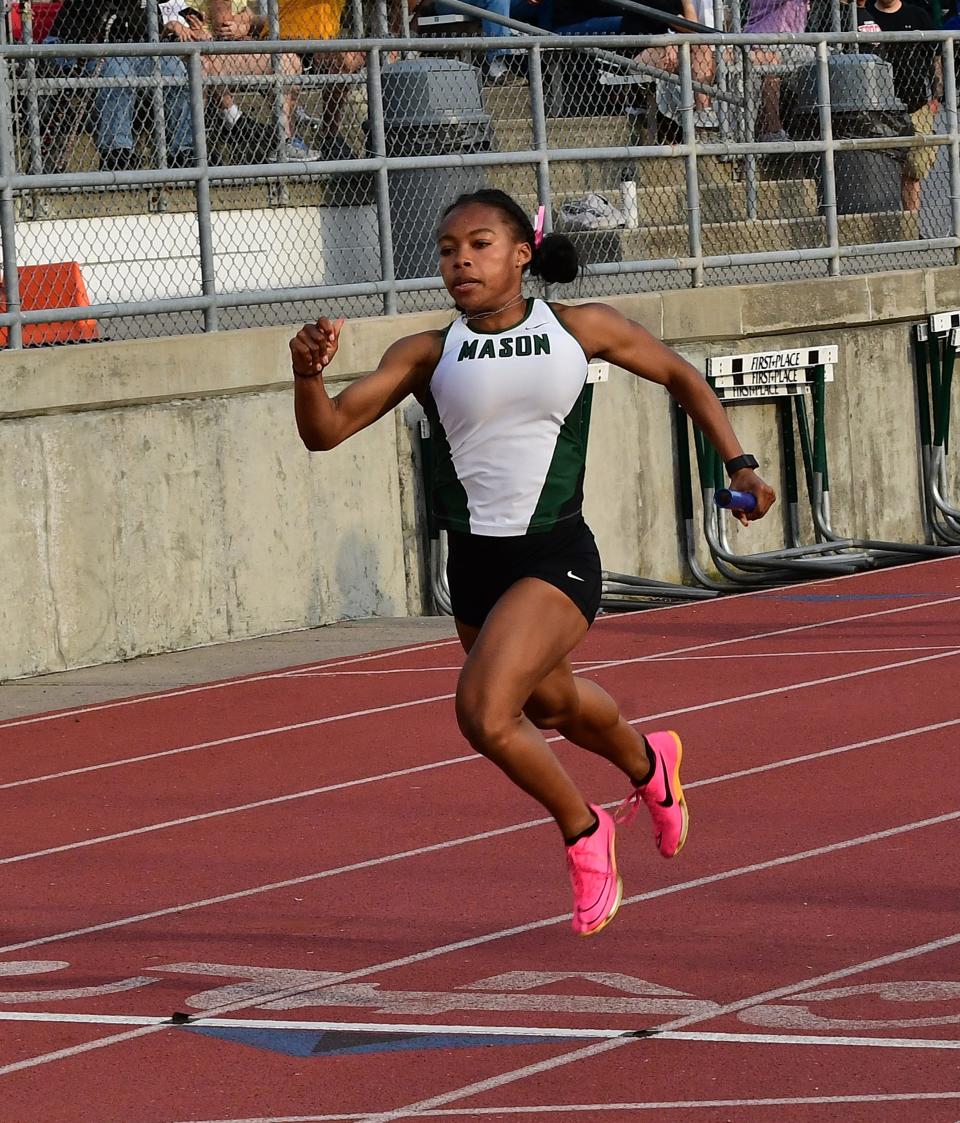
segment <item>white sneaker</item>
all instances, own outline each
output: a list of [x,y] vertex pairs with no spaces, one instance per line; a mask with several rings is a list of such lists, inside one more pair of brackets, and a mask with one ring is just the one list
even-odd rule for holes
[[588,230],[605,230],[625,227],[627,223],[625,215],[605,197],[592,191],[582,199],[570,201],[562,205],[559,210],[559,218],[563,226],[569,229]]

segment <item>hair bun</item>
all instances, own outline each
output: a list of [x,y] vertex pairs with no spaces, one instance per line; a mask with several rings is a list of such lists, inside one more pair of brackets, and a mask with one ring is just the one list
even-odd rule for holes
[[540,246],[536,248],[530,266],[530,272],[548,283],[568,283],[577,277],[580,266],[579,255],[575,245],[567,235],[551,233],[545,236]]

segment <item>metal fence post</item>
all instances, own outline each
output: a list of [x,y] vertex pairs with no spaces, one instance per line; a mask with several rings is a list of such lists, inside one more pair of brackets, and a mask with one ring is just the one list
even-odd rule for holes
[[[552,230],[553,220],[551,193],[549,152],[545,110],[541,48],[537,44],[528,51],[528,73],[533,147],[538,153],[536,172],[538,202],[545,207],[544,234],[548,233]],[[546,285],[546,298],[550,298],[552,286]]]
[[829,276],[838,276],[841,271],[841,261],[839,253],[839,236],[836,197],[836,187],[828,57],[827,44],[825,39],[816,44],[817,78],[817,92],[820,134],[823,145],[821,160],[821,172],[822,194],[821,208],[825,219],[828,247],[833,251],[828,263]]
[[702,261],[701,219],[694,108],[695,104],[691,60],[691,47],[688,41],[680,44],[681,113],[684,145],[689,149],[684,158],[688,222],[688,245],[690,257],[696,260],[691,272],[691,279],[694,287],[702,287],[704,283],[704,267]]
[[[276,138],[277,158],[282,161],[286,159],[285,146],[287,135],[284,125],[284,95],[282,76],[284,58],[280,52],[273,52],[270,57],[271,73],[273,78],[272,107]],[[281,33],[277,0],[267,0],[268,33],[270,40],[279,41]],[[276,192],[278,197],[276,201],[282,205],[287,200],[287,188],[285,182],[281,182]],[[288,123],[292,136],[293,122]]]
[[[397,310],[397,296],[393,246],[392,222],[390,209],[388,173],[386,167],[379,167],[374,174],[379,238],[381,278],[387,285],[383,295],[384,314],[393,315]],[[379,49],[374,48],[367,53],[367,91],[370,138],[373,154],[382,158],[386,156],[386,147],[381,76],[381,58]]]
[[209,167],[205,128],[202,57],[199,51],[194,51],[188,58],[188,74],[191,116],[194,140],[194,158],[199,174],[196,184],[196,195],[202,295],[212,297],[212,302],[203,309],[205,332],[218,330],[218,308],[216,302],[217,292],[211,218]]
[[8,180],[16,172],[13,133],[13,102],[8,70],[10,63],[8,58],[0,58],[0,176],[8,181],[0,192],[0,243],[2,247],[3,280],[8,312],[15,313],[16,319],[9,325],[7,347],[11,349],[21,349],[23,345],[23,326],[20,317],[21,308],[16,241],[16,224],[14,191]]
[[353,37],[358,39],[363,36],[363,13],[362,0],[352,0],[351,18],[352,26],[352,33]]
[[[39,101],[38,96],[36,63],[33,58],[28,58],[25,62],[27,118],[30,158],[30,169],[33,174],[42,174],[42,147],[39,117]],[[33,32],[32,3],[24,3],[22,13],[23,43],[33,44]]]
[[[949,150],[951,221],[951,232],[954,237],[960,237],[960,136],[958,136],[958,111],[954,40],[950,37],[942,42],[942,62],[944,93],[944,102],[950,139]],[[960,246],[954,247],[953,254],[954,264],[960,264]]]
[[[156,167],[164,170],[167,166],[167,157],[164,88],[162,81],[162,57],[158,55],[153,57],[151,70],[154,83],[151,96],[153,133]],[[159,43],[159,21],[157,4],[147,3],[146,12],[149,43]]]
[[386,0],[376,0],[373,14],[374,18],[372,31],[375,38],[385,38],[389,35],[387,4]]
[[[742,91],[744,102],[742,121],[742,140],[749,142],[753,137],[757,113],[756,87],[753,76],[753,63],[751,57],[751,47],[741,47],[739,72],[742,76]],[[747,212],[749,218],[756,218],[758,213],[759,185],[758,162],[756,154],[751,152],[744,156],[744,172]],[[739,8],[734,4],[734,28],[739,32]]]

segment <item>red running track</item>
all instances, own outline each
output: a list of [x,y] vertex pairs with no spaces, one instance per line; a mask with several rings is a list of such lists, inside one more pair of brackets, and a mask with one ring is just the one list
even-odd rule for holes
[[[675,727],[683,734],[691,835],[677,862],[660,861],[644,822],[621,834],[619,852],[626,893],[621,914],[600,937],[580,941],[569,931],[569,892],[556,828],[458,736],[450,702],[461,657],[455,643],[437,643],[0,723],[0,899],[4,902],[0,943],[0,1120],[58,1123],[428,1119],[518,1121],[926,1121],[960,1120],[960,763],[960,560],[953,559],[671,609],[601,618],[576,654],[578,672],[606,685],[640,728]],[[556,749],[593,799],[614,802],[627,794],[611,766],[560,741]]]

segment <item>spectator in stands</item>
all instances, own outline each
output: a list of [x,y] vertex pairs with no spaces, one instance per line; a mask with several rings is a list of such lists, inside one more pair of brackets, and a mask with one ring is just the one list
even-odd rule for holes
[[[869,48],[891,64],[896,95],[908,109],[915,136],[929,136],[935,132],[935,119],[943,94],[942,66],[938,43],[917,41],[876,45]],[[858,24],[861,29],[902,32],[932,30],[935,24],[930,14],[919,5],[899,0],[869,0],[858,12]],[[919,212],[922,183],[932,169],[938,154],[938,147],[928,145],[906,150],[901,176],[901,200],[904,211]]]
[[[671,46],[649,47],[643,50],[638,57],[638,61],[673,74],[679,73],[679,47]],[[708,85],[712,83],[716,67],[714,50],[710,46],[700,45],[691,47],[691,68],[694,81]],[[651,35],[664,33],[669,30],[683,30],[648,16],[627,14],[623,20],[621,30],[623,34]],[[676,15],[697,23],[705,23],[704,14],[693,0],[649,0],[648,6],[658,8],[666,14]],[[707,116],[710,106],[709,96],[697,90],[693,96],[698,123],[704,126],[716,123]]]
[[[311,39],[326,40],[339,38],[345,0],[278,0],[279,38],[307,40]],[[355,155],[340,133],[343,113],[349,90],[346,83],[336,83],[325,90],[323,113],[319,125],[320,158],[326,160],[350,159]],[[268,37],[270,32],[268,17],[248,9],[214,19],[214,30],[218,37],[234,39]],[[365,63],[364,54],[357,52],[319,52],[306,60],[311,67],[332,74],[344,75],[361,70]],[[210,0],[213,5],[229,5],[230,0]]]
[[[809,11],[809,0],[751,0],[750,12],[744,31],[751,34],[801,33],[805,30]],[[781,142],[791,140],[783,126],[780,114],[780,95],[781,81],[778,74],[763,74],[760,84],[760,107],[758,123],[758,133],[762,142]],[[751,49],[751,60],[756,65],[762,66],[782,64],[800,65],[813,60],[815,56],[814,47],[808,44],[792,44],[768,48]]]
[[[238,159],[254,161],[269,158],[275,154],[276,140],[274,127],[260,123],[243,113],[227,86],[220,86],[216,95],[228,134]],[[203,0],[203,10],[206,25],[215,39],[233,41],[256,39],[266,21],[244,0]],[[293,120],[298,91],[295,80],[303,72],[300,57],[292,53],[280,55],[279,73],[287,80],[283,93],[283,105],[280,123],[284,138],[283,149],[279,154],[282,159],[314,159],[316,155],[303,140],[294,134]],[[208,77],[267,75],[273,74],[273,56],[262,51],[232,55],[206,55],[203,60],[204,74]]]
[[[505,47],[497,47],[486,51],[485,66],[488,80],[493,83],[503,82],[519,72],[512,67],[513,53]],[[487,11],[494,16],[510,18],[511,14],[511,0],[468,0],[474,5]],[[492,19],[481,19],[481,33],[485,38],[496,39],[510,37],[511,31],[507,26]],[[440,1],[430,7],[438,14],[448,14],[456,12]]]
[[[96,114],[96,140],[102,170],[123,170],[133,166],[134,130],[137,89],[122,85],[123,79],[153,76],[156,60],[148,57],[105,57],[94,69],[99,77],[117,79],[121,84],[96,91],[94,95]],[[51,28],[52,37],[63,43],[138,43],[150,40],[145,5],[138,0],[65,0]],[[193,140],[188,93],[185,85],[164,88],[164,102],[168,161],[171,166],[189,166],[193,157]],[[162,77],[186,79],[181,59],[165,57],[158,60]],[[177,34],[168,22],[161,25],[164,34]],[[162,19],[158,4],[158,20]]]

